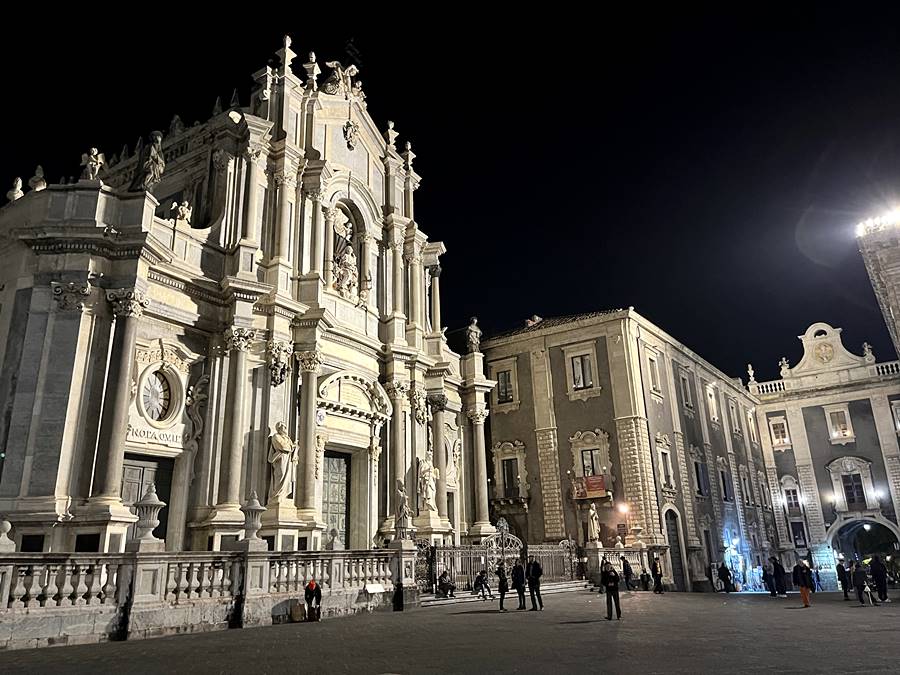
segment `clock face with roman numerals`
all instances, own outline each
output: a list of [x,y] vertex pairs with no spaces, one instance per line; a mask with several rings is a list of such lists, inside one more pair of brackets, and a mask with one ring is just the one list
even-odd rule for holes
[[146,414],[149,419],[156,421],[163,421],[170,414],[172,400],[170,383],[163,373],[157,371],[150,374],[145,380],[142,392],[142,403]]

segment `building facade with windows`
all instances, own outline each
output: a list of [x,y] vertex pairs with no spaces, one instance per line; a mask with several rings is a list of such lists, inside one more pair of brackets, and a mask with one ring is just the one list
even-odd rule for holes
[[240,508],[254,492],[266,507],[261,534],[275,550],[316,549],[332,543],[363,550],[394,536],[397,507],[408,502],[417,535],[432,542],[475,540],[495,530],[488,521],[484,428],[487,394],[493,385],[484,376],[477,341],[464,357],[448,349],[441,325],[439,282],[444,245],[430,240],[413,213],[419,180],[410,143],[400,147],[391,121],[382,134],[369,113],[356,67],[330,62],[324,78],[314,53],[300,66],[287,37],[275,63],[257,72],[249,105],[216,103],[211,119],[186,126],[176,115],[165,134],[154,132],[139,149],[109,160],[93,149],[82,157],[82,180],[49,185],[38,170],[24,195],[19,181],[0,213],[0,411],[0,512],[11,521],[21,551],[122,551],[135,518],[130,507],[151,488],[166,504],[155,532],[170,550],[218,550],[240,535],[245,517]]
[[556,542],[570,537],[583,545],[592,536],[587,517],[592,503],[601,515],[600,542],[614,547],[617,536],[630,545],[638,540],[662,554],[669,579],[678,589],[709,589],[710,565],[725,562],[740,581],[758,578],[761,563],[777,550],[773,503],[766,477],[755,414],[756,402],[738,380],[730,378],[632,309],[547,319],[531,318],[524,327],[491,337],[483,343],[489,378],[499,383],[490,395],[491,506],[496,514],[504,516],[519,536],[530,542]]
[[809,555],[831,581],[836,559],[853,560],[877,553],[891,555],[900,539],[897,506],[900,502],[900,363],[894,361],[878,363],[868,344],[863,344],[861,356],[848,351],[842,342],[841,329],[817,322],[799,337],[803,350],[799,363],[791,368],[787,357],[780,362],[780,379],[763,383],[751,378],[747,389],[759,402],[757,406],[769,487],[775,497],[778,538],[802,557]]

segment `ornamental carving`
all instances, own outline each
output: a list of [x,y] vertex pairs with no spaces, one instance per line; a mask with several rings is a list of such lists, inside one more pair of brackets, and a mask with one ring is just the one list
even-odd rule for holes
[[84,307],[84,301],[90,294],[90,285],[87,281],[80,283],[71,282],[65,283],[55,282],[51,282],[52,295],[60,311],[81,311]]
[[315,470],[315,477],[318,481],[321,475],[321,468],[323,461],[325,445],[326,445],[326,436],[323,434],[317,434],[316,437]]
[[468,410],[466,414],[473,424],[483,424],[489,415],[489,411],[485,408],[475,408]]
[[276,183],[279,187],[294,187],[296,184],[296,174],[292,171],[283,171],[275,174],[274,178]]
[[219,171],[225,171],[233,158],[226,150],[219,148],[214,151],[212,155],[212,161],[215,168]]
[[655,439],[657,445],[664,449],[669,449],[671,446],[671,442],[667,433],[657,432]]
[[145,309],[149,306],[149,299],[146,299],[143,293],[133,288],[124,288],[108,290],[106,296],[112,307],[113,314],[118,317],[140,317]]
[[433,411],[443,411],[447,408],[448,398],[444,393],[440,393],[438,394],[429,394],[427,397],[428,404]]
[[274,387],[280,386],[286,379],[291,371],[291,356],[293,353],[293,346],[290,342],[278,341],[268,341],[266,352],[271,384]]
[[227,350],[232,351],[239,351],[244,352],[248,351],[252,342],[255,338],[255,332],[251,329],[242,328],[231,326],[225,332],[224,337]]
[[188,375],[190,364],[183,359],[176,350],[166,346],[160,341],[157,347],[150,349],[137,349],[135,353],[135,359],[138,364],[148,365],[161,362],[165,365]]
[[320,370],[322,360],[319,352],[314,350],[312,351],[307,351],[297,352],[296,356],[301,373],[312,373],[317,374]]
[[428,418],[427,401],[427,396],[425,390],[420,387],[412,387],[409,393],[409,397],[412,411],[416,420],[419,424],[425,424]]
[[[202,375],[196,383],[189,387],[185,399],[185,406],[187,414],[191,422],[191,432],[185,437],[184,446],[185,451],[196,453],[199,448],[199,443],[203,432],[204,422],[201,407],[208,398],[207,392],[210,379],[208,375]],[[191,471],[190,478],[191,482],[195,475],[194,464],[192,461],[190,465]]]
[[332,68],[333,72],[323,83],[321,88],[326,94],[335,95],[343,94],[348,99],[354,90],[352,78],[357,75],[359,71],[356,65],[352,64],[345,68],[342,65],[339,61],[328,61],[325,66]]
[[410,387],[408,382],[399,380],[395,380],[384,385],[385,390],[390,398],[396,399],[401,398],[407,394]]
[[829,343],[823,343],[816,346],[814,350],[814,353],[817,359],[823,363],[828,363],[834,358],[834,349]]
[[358,123],[353,120],[348,120],[343,126],[343,133],[348,149],[352,151],[356,148],[360,128]]

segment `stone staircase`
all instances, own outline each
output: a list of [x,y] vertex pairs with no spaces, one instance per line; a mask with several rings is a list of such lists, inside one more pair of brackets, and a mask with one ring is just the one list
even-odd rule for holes
[[[420,594],[420,606],[424,608],[478,602],[482,602],[481,598],[470,591],[458,591],[455,598],[437,597],[433,594]],[[541,596],[583,590],[590,587],[590,582],[585,580],[576,581],[548,582],[541,585]],[[512,589],[506,596],[506,603],[514,606],[517,602],[517,594]],[[492,587],[496,603],[499,597],[496,587]],[[530,605],[529,595],[526,589],[526,603]],[[490,599],[483,602],[491,603]]]

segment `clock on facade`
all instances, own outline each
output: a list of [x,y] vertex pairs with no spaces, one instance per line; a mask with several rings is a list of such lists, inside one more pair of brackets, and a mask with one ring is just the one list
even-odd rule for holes
[[171,386],[165,375],[159,371],[155,371],[145,378],[142,394],[142,401],[145,412],[148,418],[154,421],[162,421],[170,414],[172,400],[171,393]]

